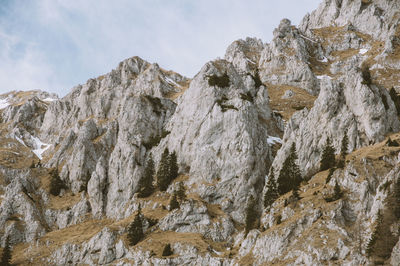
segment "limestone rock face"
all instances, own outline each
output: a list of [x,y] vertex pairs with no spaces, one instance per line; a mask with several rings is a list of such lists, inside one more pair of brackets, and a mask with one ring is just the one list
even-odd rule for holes
[[[275,30],[270,44],[254,38],[235,41],[227,48],[224,58],[210,61],[191,79],[136,57],[125,60],[109,73],[72,88],[71,92],[62,98],[41,91],[11,92],[0,96],[0,245],[8,238],[16,253],[13,263],[41,265],[287,265],[325,265],[334,263],[342,265],[399,264],[400,250],[397,211],[400,169],[400,97],[392,91],[400,92],[400,54],[399,2],[387,0],[324,0],[317,10],[306,16],[298,28],[284,18]],[[292,191],[280,196],[269,206],[262,206],[272,165],[276,180],[293,142],[296,146],[299,168],[304,179],[295,198]],[[144,198],[139,197],[139,181],[145,176],[145,165],[150,156],[154,159],[155,173],[160,165],[161,155],[166,148],[177,155],[179,174],[163,192],[158,189]],[[348,140],[347,155],[342,166],[326,171],[320,171],[321,154],[328,137],[332,142],[337,155],[341,150],[341,140],[346,133]],[[140,209],[144,236],[136,245],[129,246],[128,231]],[[367,257],[367,245],[380,222],[385,228],[378,238],[379,251]],[[178,194],[179,209],[169,208],[174,193]],[[174,255],[162,255],[165,244],[170,244]],[[53,186],[60,186],[59,195],[51,195]],[[254,209],[248,209],[251,196],[255,199]]]
[[317,94],[319,90],[317,80],[309,66],[309,60],[311,56],[309,51],[314,49],[319,52],[320,51],[312,46],[317,46],[314,41],[304,36],[298,29],[291,25],[290,20],[284,18],[274,32],[274,37],[271,43],[265,46],[261,54],[261,57],[259,62],[260,74],[263,82],[267,82],[273,84],[287,84],[303,88],[312,94]]
[[303,173],[303,175],[308,176],[317,172],[319,168],[319,164],[323,148],[328,137],[330,138],[337,154],[340,152],[341,142],[344,134],[347,134],[349,141],[349,151],[368,145],[382,141],[387,133],[398,131],[400,126],[395,106],[387,91],[374,85],[363,85],[361,76],[359,72],[354,72],[341,82],[325,79],[321,86],[321,91],[312,109],[308,110],[305,109],[295,114],[288,123],[285,132],[283,139],[283,145],[275,158],[274,163],[275,169],[280,169],[281,165],[287,156],[292,143],[296,143],[296,150],[299,151],[299,158],[298,162]]
[[239,73],[243,73],[244,74],[249,73],[253,73],[255,69],[257,69],[259,62],[262,50],[264,49],[264,44],[260,39],[252,38],[247,38],[244,40],[238,40],[232,43],[226,50],[225,59],[233,64]]
[[117,69],[106,75],[89,81],[84,85],[75,87],[71,93],[61,100],[51,104],[45,116],[41,130],[43,139],[55,142],[55,153],[48,162],[49,166],[63,165],[59,175],[69,186],[73,192],[84,191],[88,188],[93,215],[99,217],[105,212],[111,216],[122,215],[121,210],[136,191],[138,181],[141,177],[148,150],[143,146],[152,137],[161,135],[164,125],[175,110],[175,103],[168,99],[160,97],[177,90],[179,86],[178,82],[187,81],[184,77],[161,70],[158,65],[149,63],[137,57],[124,60]]
[[317,9],[310,14],[306,15],[299,26],[300,30],[311,36],[311,29],[333,26],[345,26],[350,24],[351,28],[371,35],[375,38],[386,40],[394,34],[399,23],[400,19],[396,13],[400,7],[399,1],[383,0],[374,1],[342,0],[324,0]]
[[[163,142],[167,145],[170,151],[176,151],[180,167],[184,171],[189,171],[190,180],[188,184],[198,184],[196,191],[210,203],[223,204],[224,211],[228,211],[235,219],[243,221],[244,206],[247,198],[251,193],[255,196],[256,192],[263,184],[266,170],[272,159],[269,146],[267,142],[268,136],[276,134],[276,127],[272,113],[268,105],[268,93],[264,86],[256,88],[250,75],[240,75],[232,64],[224,60],[211,62],[206,64],[193,80],[184,95],[177,102],[177,108],[166,128],[171,132]],[[208,77],[212,75],[222,76],[226,72],[229,77],[230,83],[229,87],[223,88],[209,86]],[[210,183],[214,186],[202,186],[202,182]],[[250,95],[249,100],[243,99],[243,95]]]

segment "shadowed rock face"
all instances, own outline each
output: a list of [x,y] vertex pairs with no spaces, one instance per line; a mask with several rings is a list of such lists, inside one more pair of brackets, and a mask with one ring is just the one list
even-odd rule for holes
[[[0,196],[0,230],[1,244],[9,235],[12,244],[27,242],[33,243],[19,249],[29,254],[31,264],[85,264],[130,263],[134,265],[160,264],[179,265],[244,265],[287,264],[325,265],[333,260],[340,264],[366,264],[380,261],[379,253],[367,257],[365,249],[376,225],[378,212],[383,212],[383,222],[392,231],[387,237],[394,248],[386,252],[385,262],[395,265],[400,254],[398,224],[388,203],[393,201],[393,193],[399,174],[399,148],[388,144],[387,135],[400,144],[400,126],[394,98],[387,91],[392,86],[397,89],[400,72],[398,21],[399,1],[336,1],[326,0],[296,28],[288,19],[282,19],[270,44],[255,38],[235,41],[228,47],[224,58],[207,62],[192,80],[135,57],[127,59],[109,73],[75,87],[62,99],[42,92],[0,94]],[[266,210],[262,204],[271,165],[276,179],[293,142],[296,146],[299,169],[308,180],[299,189],[300,199],[294,202],[290,192],[281,196]],[[151,154],[157,167],[165,148],[176,152],[180,175],[165,192],[157,191],[146,198],[138,198],[139,181],[144,174],[145,163]],[[348,135],[348,154],[344,167],[331,173],[319,172],[320,154],[329,136],[338,155],[344,134]],[[128,227],[140,206],[145,238],[131,248],[125,240]],[[246,207],[251,196],[256,200],[256,223],[246,236],[243,229],[246,218]],[[65,187],[57,197],[49,194],[51,168],[56,168]],[[171,195],[181,187],[177,182],[182,182],[187,198],[179,200],[180,208],[172,210],[168,207]],[[228,86],[209,85],[210,77],[221,77],[226,74],[230,80]],[[324,200],[333,195],[335,183],[339,185],[343,197],[333,202]],[[167,258],[160,255],[165,244],[171,244],[174,255]],[[366,64],[372,81],[368,85],[361,70]],[[306,108],[295,99],[308,100],[310,108]],[[42,158],[42,167],[29,168],[37,163]],[[280,106],[287,108],[283,121]]]

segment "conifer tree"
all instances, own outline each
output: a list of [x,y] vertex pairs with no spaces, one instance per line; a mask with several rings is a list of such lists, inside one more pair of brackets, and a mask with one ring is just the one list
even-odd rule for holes
[[169,157],[169,151],[166,147],[161,157],[157,173],[157,185],[161,192],[162,191],[166,191],[170,183],[170,176]]
[[345,165],[345,158],[348,153],[348,138],[346,133],[345,133],[342,139],[341,145],[341,149],[338,164],[337,162],[337,167],[339,168],[343,168]]
[[348,153],[348,138],[346,133],[345,133],[342,139],[341,145],[341,149],[340,156],[341,158],[345,159],[345,158]]
[[169,156],[169,182],[171,182],[176,178],[178,177],[178,169],[176,152],[174,150]]
[[7,237],[5,241],[5,248],[4,246],[1,258],[1,262],[0,265],[2,266],[6,266],[11,265],[11,257],[12,259],[11,249],[9,243],[9,238]]
[[180,201],[184,201],[186,198],[186,193],[185,186],[184,188],[183,182],[179,182],[178,186],[177,195],[177,196]]
[[133,221],[129,226],[128,229],[128,240],[130,245],[135,245],[144,237],[143,228],[143,223],[141,215],[141,211],[140,204],[138,210],[138,211]]
[[267,208],[272,205],[272,204],[279,196],[276,185],[276,183],[274,175],[274,170],[275,169],[271,168],[264,197],[264,207]]
[[299,194],[299,186],[297,186],[293,188],[292,191],[292,195],[294,199],[295,200],[297,201],[301,199],[300,195]]
[[174,192],[171,199],[169,204],[170,206],[170,211],[172,211],[172,210],[180,208],[179,202],[178,202],[177,198],[177,194],[178,193]]
[[292,144],[289,155],[285,160],[283,164],[282,168],[279,174],[278,181],[278,191],[280,195],[282,195],[290,191],[301,183],[302,179],[301,175],[300,170],[296,162],[298,157],[297,156],[295,145],[293,142]]
[[57,167],[54,167],[50,172],[50,193],[55,196],[58,196],[62,189],[66,188],[64,182],[60,179]]
[[139,183],[139,191],[138,196],[141,197],[149,197],[154,190],[153,181],[155,171],[154,168],[154,163],[151,154],[146,163],[144,174],[140,180]]
[[329,138],[328,136],[323,152],[322,153],[322,154],[320,162],[320,171],[322,171],[326,170],[335,166],[335,151],[333,147]]
[[334,192],[334,196],[333,196],[335,200],[337,200],[341,198],[342,197],[342,193],[339,185],[338,184],[337,180],[335,183]]
[[173,254],[173,252],[169,243],[165,245],[163,251],[162,256],[169,256]]
[[254,196],[250,196],[249,200],[247,204],[246,210],[245,229],[245,235],[247,235],[250,230],[254,228],[254,223],[255,223],[257,218],[256,207],[256,203],[253,197]]
[[394,214],[398,220],[399,218],[400,220],[400,179],[398,179],[395,184],[394,187],[394,198],[396,205],[395,203],[394,210]]
[[380,226],[382,223],[382,218],[383,218],[381,213],[379,209],[378,211],[376,225],[369,240],[367,244],[366,251],[367,255],[370,256],[371,256],[373,251],[374,251],[376,240],[377,242],[378,236],[378,230]]

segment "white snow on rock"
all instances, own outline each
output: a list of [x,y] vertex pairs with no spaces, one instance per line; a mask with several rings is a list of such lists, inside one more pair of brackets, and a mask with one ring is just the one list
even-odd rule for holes
[[48,97],[48,98],[43,99],[43,101],[50,102],[57,100],[58,99]]
[[359,54],[363,55],[369,51],[369,49],[362,48],[361,50],[360,48]]
[[180,87],[180,85],[178,84],[173,80],[169,77],[167,76],[165,76],[165,81],[170,84],[175,86]]
[[323,57],[323,59],[317,61],[321,62],[326,63],[328,62],[328,59],[325,57]]
[[9,103],[7,98],[5,99],[0,99],[0,109],[3,109],[10,105],[10,103]]
[[26,145],[22,139],[17,136],[15,136],[15,139],[20,143],[25,146],[26,146]]
[[315,77],[317,77],[317,79],[321,80],[325,78],[332,80],[331,79],[333,78],[327,75],[319,75]]
[[282,139],[278,138],[279,137],[269,136],[267,140],[267,143],[271,145],[278,143],[282,144],[280,143],[282,143]]
[[34,149],[31,151],[41,160],[42,160],[42,156],[43,152],[47,150],[50,146],[50,144],[43,143],[39,138],[32,136],[31,136],[33,143]]

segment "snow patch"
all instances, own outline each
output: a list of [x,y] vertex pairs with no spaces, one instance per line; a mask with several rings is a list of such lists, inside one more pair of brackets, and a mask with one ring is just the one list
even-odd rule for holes
[[168,83],[177,87],[180,87],[180,85],[178,84],[173,80],[169,77],[167,76],[165,76],[165,81]]
[[326,63],[328,62],[328,59],[325,57],[323,57],[323,59],[317,61],[321,62]]
[[256,63],[248,58],[246,58],[247,61],[253,64],[257,64]]
[[26,147],[26,145],[22,139],[17,136],[15,136],[15,139],[20,143]]
[[44,99],[41,101],[53,102],[51,101],[55,101],[58,99],[52,98],[48,98],[50,97]]
[[366,49],[364,48],[359,50],[359,54],[363,55],[369,51],[369,49]]
[[333,78],[327,75],[319,75],[315,77],[320,80],[321,80],[325,78],[330,79],[331,79]]
[[3,109],[10,105],[10,103],[9,103],[7,98],[3,99],[0,99],[0,109]]
[[33,145],[34,149],[31,151],[41,160],[42,160],[42,156],[43,152],[47,150],[50,146],[50,144],[44,143],[38,138],[33,136],[31,136],[32,142],[33,140]]
[[277,143],[278,143],[282,144],[282,140],[278,137],[270,136],[268,136],[267,141],[268,144],[273,145]]

